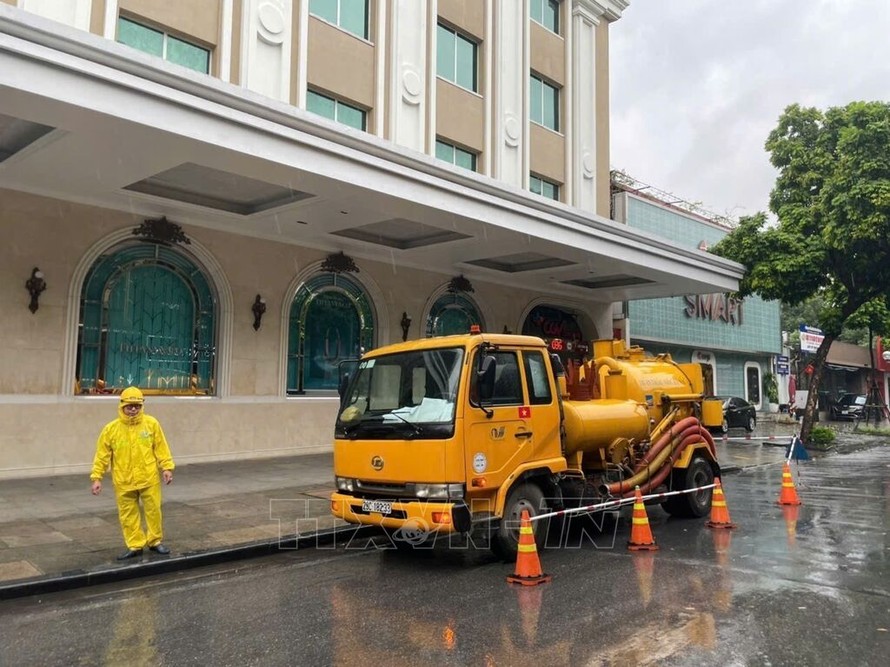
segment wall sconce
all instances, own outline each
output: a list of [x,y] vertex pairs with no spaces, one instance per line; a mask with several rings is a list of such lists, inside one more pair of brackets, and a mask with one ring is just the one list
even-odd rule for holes
[[40,295],[46,288],[46,283],[44,279],[44,274],[35,266],[32,271],[31,277],[27,280],[25,285],[30,295],[30,299],[29,310],[34,314],[38,309],[39,305],[38,300]]
[[402,340],[405,341],[407,340],[409,330],[412,322],[412,318],[405,312],[403,312],[400,323],[402,330]]
[[263,314],[266,312],[266,301],[258,294],[257,294],[251,310],[254,316],[253,328],[256,332],[260,327]]

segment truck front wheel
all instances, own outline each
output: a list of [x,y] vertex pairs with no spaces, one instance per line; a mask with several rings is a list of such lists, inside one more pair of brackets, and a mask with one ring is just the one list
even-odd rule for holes
[[[491,550],[500,558],[506,561],[515,560],[518,548],[519,532],[521,517],[523,510],[528,511],[530,518],[547,512],[544,495],[540,488],[535,483],[522,483],[511,489],[507,497],[504,509],[504,514],[497,529],[491,538]],[[549,520],[545,519],[540,521],[532,521],[531,526],[538,549],[543,547],[547,532]]]
[[[672,516],[698,518],[708,514],[711,507],[712,489],[687,493],[668,497],[662,507]],[[677,491],[695,488],[712,484],[714,480],[714,472],[709,462],[701,456],[694,456],[686,469],[677,469],[672,472],[672,490]]]

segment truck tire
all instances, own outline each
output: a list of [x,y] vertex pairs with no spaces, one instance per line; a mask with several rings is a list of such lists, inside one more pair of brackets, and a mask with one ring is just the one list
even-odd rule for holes
[[[504,514],[496,530],[492,536],[490,546],[493,553],[504,561],[514,561],[518,550],[519,528],[522,511],[527,510],[531,518],[548,511],[544,501],[544,495],[539,486],[530,482],[525,482],[517,485],[508,493],[504,508]],[[541,521],[534,521],[531,525],[538,549],[543,548],[547,532],[549,520],[545,519]]]
[[[712,495],[712,488],[708,490],[667,497],[663,507],[668,513],[675,517],[698,518],[705,516],[710,512]],[[676,491],[711,485],[714,480],[714,473],[710,464],[704,457],[695,455],[686,469],[677,469],[672,472],[672,490]]]

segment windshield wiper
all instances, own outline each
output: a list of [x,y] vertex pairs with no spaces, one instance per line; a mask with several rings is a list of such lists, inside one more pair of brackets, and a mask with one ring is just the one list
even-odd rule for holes
[[413,434],[416,437],[423,435],[423,431],[422,427],[418,424],[409,421],[402,416],[396,412],[391,412],[387,414],[397,417],[404,423],[408,425],[412,428]]

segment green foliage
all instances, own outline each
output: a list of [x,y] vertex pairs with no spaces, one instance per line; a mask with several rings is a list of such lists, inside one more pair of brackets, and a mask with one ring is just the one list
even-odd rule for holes
[[[818,321],[806,323],[821,328],[826,337],[816,356],[815,371],[811,379],[810,401],[801,434],[809,437],[813,425],[814,403],[829,346],[848,323],[859,328],[862,324],[852,317],[867,304],[874,301],[876,310],[890,306],[890,102],[856,102],[824,111],[792,105],[785,110],[764,145],[779,174],[770,196],[770,208],[779,222],[770,225],[764,212],[741,219],[738,227],[712,248],[714,253],[743,264],[747,268],[739,286],[739,296],[754,294],[792,306],[818,295],[822,300]],[[869,320],[870,305],[860,316]]]
[[771,373],[765,373],[763,377],[763,386],[765,394],[769,403],[779,403],[779,396],[777,380],[776,376]]
[[769,225],[765,213],[742,218],[738,227],[715,246],[712,252],[746,265],[747,271],[739,286],[742,297],[753,293],[794,306],[817,294],[822,300],[818,321],[807,322],[836,338],[849,318],[863,305],[877,299],[886,307],[890,288],[890,104],[882,102],[855,102],[843,107],[820,110],[792,105],[786,109],[765,145],[779,174],[770,198],[770,208],[778,219],[778,225]]
[[836,440],[836,434],[834,430],[828,427],[814,426],[810,432],[809,438],[807,442],[807,446],[816,449],[826,449]]

